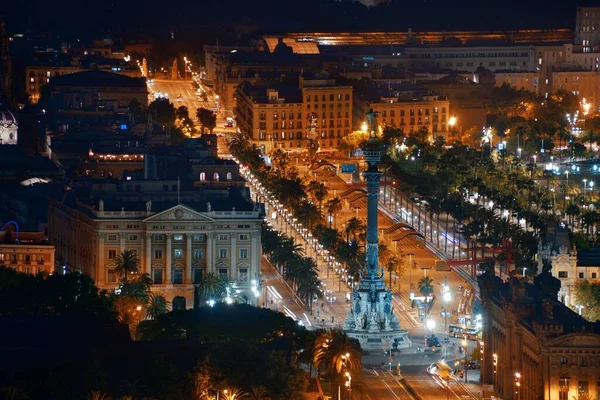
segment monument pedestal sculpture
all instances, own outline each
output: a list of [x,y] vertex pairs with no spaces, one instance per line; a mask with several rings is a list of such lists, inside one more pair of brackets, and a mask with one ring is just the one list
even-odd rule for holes
[[375,123],[375,114],[371,111],[367,116],[370,123],[371,134],[364,151],[368,168],[364,174],[367,186],[367,228],[366,263],[361,272],[361,280],[357,288],[352,295],[352,307],[345,320],[343,330],[351,337],[357,339],[360,343],[364,353],[380,353],[387,350],[405,348],[411,345],[406,330],[401,329],[399,322],[392,305],[392,292],[386,288],[384,281],[384,270],[379,266],[378,255],[378,223],[377,219],[378,201],[381,173],[378,169],[378,164],[381,159],[382,150],[381,143],[377,137]]

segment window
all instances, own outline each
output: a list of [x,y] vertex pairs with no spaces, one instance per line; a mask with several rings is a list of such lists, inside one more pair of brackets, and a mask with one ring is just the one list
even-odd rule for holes
[[559,271],[558,273],[558,277],[561,278],[568,278],[568,271]]
[[25,255],[25,262],[26,264],[30,264],[31,262],[31,256],[29,255]]
[[568,363],[568,358],[564,356],[561,356],[559,360],[560,364],[565,365]]
[[116,250],[109,250],[108,253],[108,258],[111,259],[115,259],[116,257]]
[[579,381],[578,384],[578,394],[580,398],[588,398],[585,396],[589,394],[589,382],[587,381]]
[[183,282],[183,269],[179,268],[174,268],[172,274],[172,283],[175,284],[182,284]]
[[154,235],[154,241],[163,241],[163,235]]
[[108,238],[107,236],[108,241],[117,241],[117,235],[108,235]]
[[174,258],[177,259],[181,259],[183,256],[183,250],[181,249],[175,249],[174,252]]
[[246,249],[240,249],[239,254],[239,258],[242,259],[247,259],[248,257],[248,250]]
[[138,236],[136,235],[129,235],[129,241],[136,241],[138,240]]
[[157,259],[162,259],[162,257],[163,253],[161,249],[158,249],[154,250],[154,258]]
[[559,379],[559,400],[570,400],[569,397],[569,384],[570,378],[568,377],[563,377]]
[[241,268],[239,271],[239,280],[243,282],[247,282],[248,280],[248,269],[246,268]]
[[194,284],[200,284],[202,280],[202,269],[200,268],[194,268],[192,272],[192,279]]
[[116,269],[109,269],[108,271],[108,275],[107,280],[108,278],[108,283],[116,283],[117,281],[117,276],[115,270]]
[[205,172],[201,172],[199,175],[199,179],[200,181],[204,181],[206,180],[206,176]]
[[194,252],[194,259],[202,259],[203,257],[203,251],[199,249],[195,249]]
[[202,240],[202,236],[199,234],[194,234],[192,239],[194,240],[192,241],[200,241]]
[[578,277],[579,275],[579,279],[584,279],[585,277],[585,273],[583,272],[579,272]]
[[219,236],[219,240],[222,241],[227,241],[229,238],[227,234],[220,234]]
[[228,257],[228,253],[227,249],[219,249],[219,258],[224,259],[226,259]]
[[182,241],[183,239],[183,235],[174,235],[173,238],[174,241]]
[[592,272],[591,274],[591,278],[593,279],[597,279],[597,274],[596,272]]
[[222,278],[228,279],[228,272],[227,268],[220,268],[219,271],[219,276]]
[[186,301],[185,297],[181,296],[177,296],[173,298],[172,306],[172,310],[186,310]]
[[240,234],[239,236],[239,240],[241,241],[245,241],[249,240],[249,235],[247,234]]
[[163,269],[161,268],[155,268],[154,270],[153,268],[153,273],[152,275],[154,284],[163,284]]

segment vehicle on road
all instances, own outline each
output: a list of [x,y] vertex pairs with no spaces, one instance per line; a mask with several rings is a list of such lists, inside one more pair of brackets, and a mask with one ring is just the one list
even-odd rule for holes
[[183,101],[183,96],[184,95],[180,94],[176,97],[176,101],[181,102]]
[[476,361],[471,361],[466,364],[466,369],[472,370],[476,369],[480,369],[480,364]]
[[453,369],[447,364],[446,364],[444,360],[440,361],[435,363],[430,364],[430,366],[426,370],[429,375],[439,384],[442,386],[447,386],[453,374]]
[[225,127],[233,127],[234,122],[233,118],[229,117],[227,117]]
[[427,339],[427,346],[430,347],[441,347],[440,341],[439,340],[436,336],[432,334],[432,336],[428,338]]

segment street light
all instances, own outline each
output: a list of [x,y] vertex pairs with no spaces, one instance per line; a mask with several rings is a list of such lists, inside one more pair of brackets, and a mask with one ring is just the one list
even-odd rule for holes
[[465,339],[463,339],[462,343],[465,355],[464,358],[464,373],[465,383],[467,383],[467,374],[468,370],[467,366],[468,360],[468,343],[465,335]]
[[515,393],[517,400],[520,400],[521,396],[520,397],[521,389],[521,377],[522,377],[520,372],[516,372],[515,375]]

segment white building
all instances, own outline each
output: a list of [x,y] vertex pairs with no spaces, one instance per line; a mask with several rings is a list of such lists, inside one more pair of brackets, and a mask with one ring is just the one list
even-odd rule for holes
[[7,109],[0,109],[0,145],[17,145],[17,132],[18,128],[17,121],[14,115]]
[[247,303],[257,306],[257,287],[260,277],[261,244],[260,233],[262,219],[258,209],[247,211],[215,211],[208,202],[202,204],[203,212],[198,205],[194,208],[181,204],[167,207],[154,212],[152,202],[141,203],[141,207],[135,210],[120,208],[108,210],[103,201],[93,207],[79,203],[72,208],[57,200],[49,199],[49,239],[55,245],[57,260],[74,270],[79,270],[90,275],[100,289],[115,289],[119,280],[114,268],[114,262],[118,254],[125,250],[135,250],[140,260],[140,272],[151,274],[154,283],[152,290],[162,294],[178,309],[193,307],[194,285],[198,285],[205,274],[212,273],[225,277],[240,290],[239,296]]

